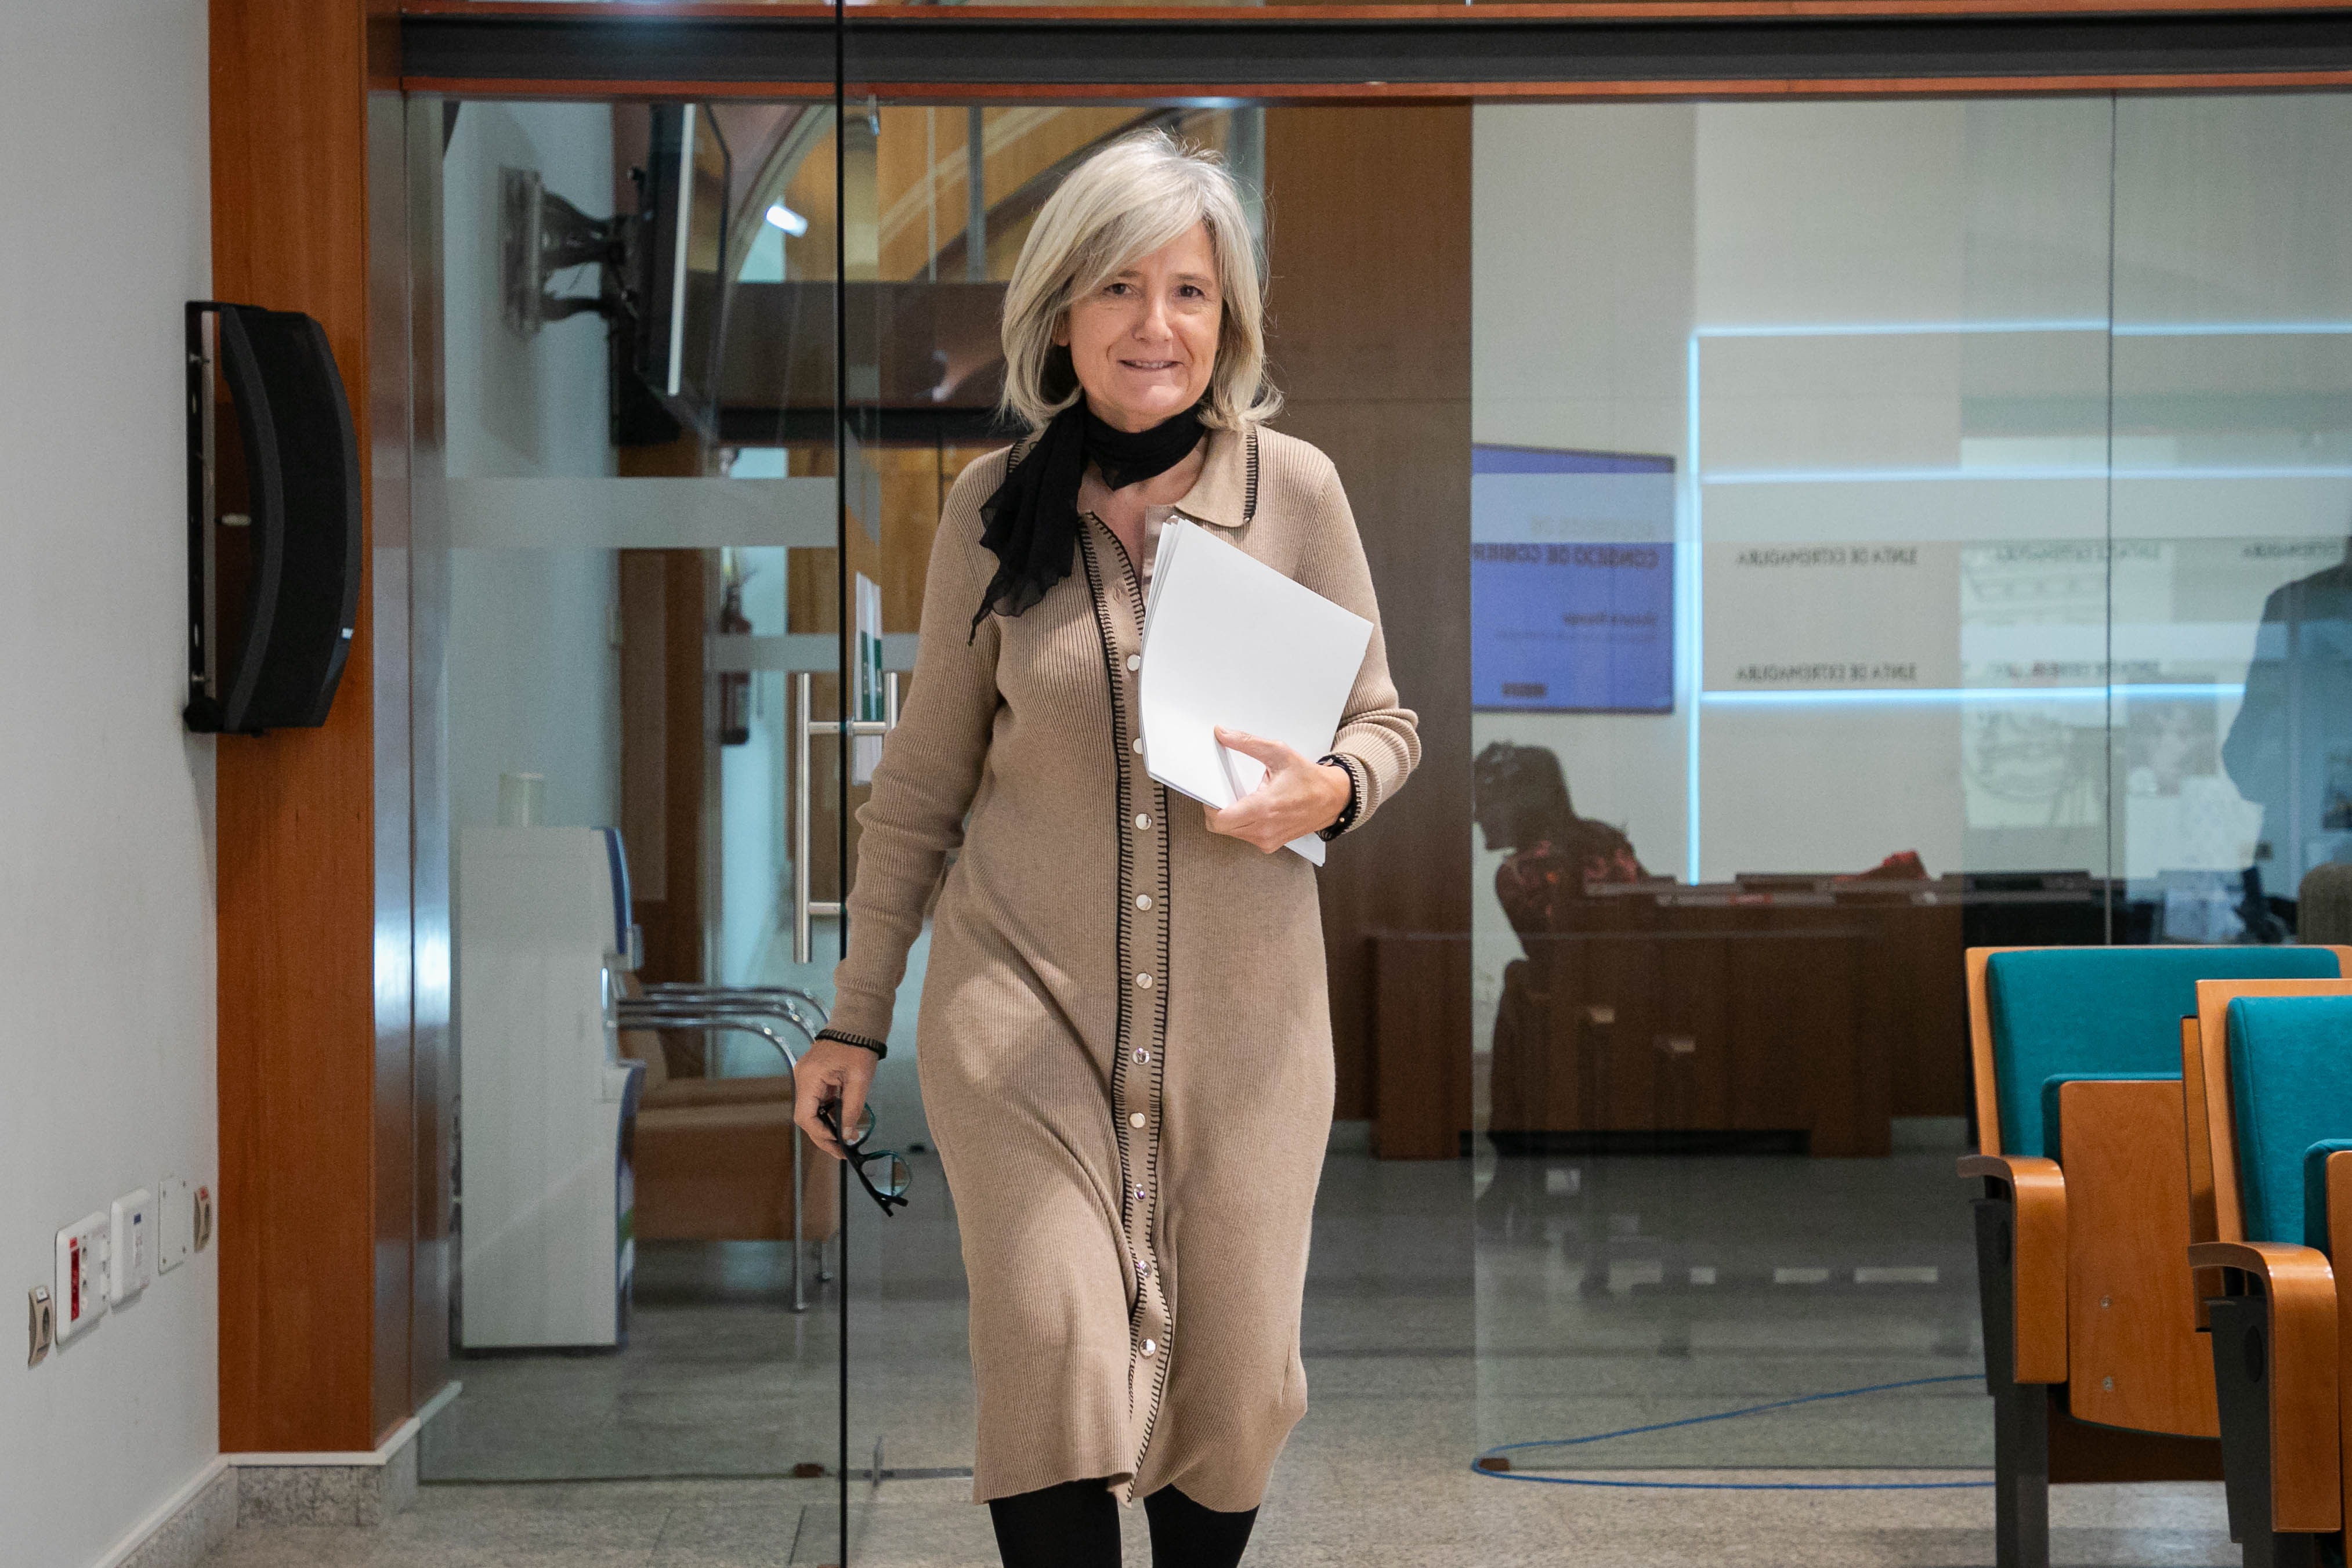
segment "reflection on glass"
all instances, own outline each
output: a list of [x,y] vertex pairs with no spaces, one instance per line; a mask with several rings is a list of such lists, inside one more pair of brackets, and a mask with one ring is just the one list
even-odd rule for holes
[[[1493,1182],[1480,1201],[1481,1338],[1561,1358],[1481,1396],[1481,1441],[1599,1431],[1880,1382],[1916,1385],[1739,1429],[1701,1425],[1622,1441],[1558,1464],[1979,1464],[1990,1453],[1981,1389],[1949,1381],[1975,1365],[1974,1262],[1948,1172],[1968,1117],[1959,956],[1966,943],[2105,939],[2105,880],[2107,106],[2088,102],[1478,110],[1473,428],[1478,452],[1549,453],[1556,468],[1645,465],[1670,478],[1653,511],[1568,492],[1518,501],[1516,526],[1484,467],[1474,476],[1474,558],[1507,527],[1559,542],[1608,588],[1528,583],[1603,686],[1582,702],[1522,703],[1477,688],[1475,810],[1486,851],[1474,889],[1474,1035]],[[1532,618],[1525,602],[1475,595],[1473,653]],[[1650,625],[1667,628],[1664,701],[1630,690]],[[1564,256],[1588,287],[1549,287]],[[1643,578],[1672,577],[1654,611]]]
[[2352,151],[2352,115],[2327,96],[2119,103],[2116,246],[2116,555],[2141,562],[2130,594],[2118,580],[2114,629],[2123,758],[2117,810],[2133,898],[2165,941],[2281,943],[2296,936],[2302,883],[2315,871],[2351,857],[2352,665],[2347,665],[2346,538],[2352,528],[2352,277],[2334,204],[2312,200],[2311,172]]
[[[457,939],[453,958],[459,1101],[457,1341],[463,1392],[426,1432],[423,1473],[435,1480],[702,1474],[783,1475],[832,1458],[835,1182],[796,1160],[786,1052],[824,993],[778,956],[789,846],[782,829],[786,672],[837,667],[832,636],[794,636],[834,590],[831,310],[740,318],[732,273],[761,257],[795,277],[829,277],[831,252],[756,250],[776,182],[798,172],[832,121],[809,105],[470,103],[446,106],[440,162],[413,171],[439,222],[431,256],[412,257],[422,296],[437,286],[444,364],[447,594],[415,613],[447,618],[446,714]],[[723,1031],[653,1017],[665,986],[803,986],[810,998],[738,998],[742,1013]],[[575,1327],[583,1285],[550,1292],[550,1259],[603,1267],[609,1330]],[[738,363],[774,368],[759,443],[739,445]],[[814,390],[805,429],[788,432],[793,371]],[[604,1021],[623,998],[652,1009],[625,1030]],[[714,994],[698,992],[677,1014],[710,1017]],[[755,1375],[710,1384],[713,1361]]]
[[[1481,1204],[1482,1336],[1621,1358],[1638,1406],[1571,1380],[1492,1386],[1479,1411],[1482,1438],[1590,1430],[1974,1365],[1973,1266],[1946,1155],[1968,1131],[1962,946],[2112,942],[2277,943],[2316,938],[2298,884],[2352,851],[2352,271],[2336,204],[2313,199],[2312,175],[2352,152],[2352,113],[2318,98],[1479,110],[1475,450],[1543,454],[1564,474],[1603,454],[1647,453],[1675,475],[1672,711],[1622,700],[1620,648],[1578,646],[1586,701],[1536,701],[1539,673],[1476,685],[1481,655],[1591,635],[1591,588],[1534,577],[1549,546],[1643,539],[1566,491],[1533,506],[1474,476],[1474,572],[1522,571],[1517,591],[1473,596],[1476,820],[1484,837],[1472,942],[1481,1125],[1493,1176]],[[1651,1435],[1591,1463],[1981,1462],[1989,1448],[1980,1394],[1940,1382],[1738,1439],[1711,1426]],[[1588,287],[1549,288],[1564,256]],[[1530,1245],[1558,1239],[1538,1288]]]
[[[2326,96],[2242,99],[1480,108],[1472,145],[1467,690],[1408,695],[1429,714],[1467,710],[1473,797],[1443,804],[1475,845],[1467,952],[1475,1105],[1461,1165],[1335,1154],[1318,1226],[1308,1333],[1318,1396],[1361,1365],[1435,1365],[1424,1399],[1456,1448],[1611,1430],[1880,1382],[1914,1386],[1757,1421],[1644,1433],[1558,1462],[1589,1467],[1983,1465],[1990,1451],[1967,1213],[1949,1174],[1970,1113],[1958,955],[1966,945],[2325,940],[2307,879],[2352,861],[2352,251],[2320,176],[2352,154],[2352,112]],[[819,719],[872,701],[873,672],[909,671],[932,535],[947,486],[993,444],[1002,286],[1044,195],[1090,147],[1146,122],[1223,147],[1251,184],[1266,160],[1267,112],[1057,106],[465,104],[435,174],[446,372],[448,715],[461,1053],[489,1065],[478,938],[499,834],[559,834],[592,882],[593,830],[618,828],[641,967],[578,964],[586,983],[828,987],[837,932],[822,917],[814,964],[791,961],[791,675],[809,671]],[[830,1247],[842,1218],[829,1166],[793,1221],[780,1062],[757,1036],[632,1030],[593,1054],[636,1094],[628,1349],[596,1358],[475,1356],[425,1448],[428,1478],[789,1473],[834,1459],[835,1280],[789,1312],[791,1246]],[[850,1221],[854,1466],[956,1482],[971,1454],[960,1243],[917,1088],[919,941],[873,1103],[935,1202]],[[615,280],[584,262],[544,280],[550,298],[634,298],[514,325],[502,261],[509,170],[634,239]],[[862,760],[824,742],[811,783],[813,897],[835,900],[856,852]],[[1278,319],[1301,289],[1271,231],[1282,374],[1353,418],[1338,370]],[[500,1134],[469,1088],[464,1176],[477,1242]],[[813,1508],[791,1556],[839,1562],[836,1515]],[[493,1270],[462,1264],[475,1324],[492,1320]]]

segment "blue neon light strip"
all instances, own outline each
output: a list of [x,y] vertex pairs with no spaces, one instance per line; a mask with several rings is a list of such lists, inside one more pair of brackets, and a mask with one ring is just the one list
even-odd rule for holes
[[1937,705],[2105,702],[2111,693],[2118,700],[2181,700],[2240,698],[2245,690],[2242,683],[2146,683],[2123,685],[2051,687],[1769,689],[1701,692],[1699,700],[1707,706],[1934,706]]
[[1754,339],[2032,334],[2040,333],[2095,333],[2107,330],[2106,321],[2088,319],[2077,320],[2016,321],[1973,321],[1700,326],[1694,334],[1700,339]]
[[[1706,486],[1872,483],[1933,483],[1971,481],[2103,481],[2110,476],[2105,469],[2095,467],[1986,467],[1950,468],[1753,471],[1721,472],[1701,476]],[[2352,478],[2352,465],[2315,465],[2287,467],[2186,466],[2165,468],[2116,469],[2111,476],[2116,480],[2267,480]]]
[[2352,335],[2352,321],[2264,322],[2110,323],[2102,319],[2059,319],[2032,321],[1971,321],[1701,326],[1694,330],[1699,339],[1756,339],[2104,333],[2133,338],[2308,336]]
[[1677,560],[1684,576],[1685,598],[1680,618],[1686,679],[1680,689],[1690,696],[1686,708],[1686,846],[1685,882],[1700,883],[1700,705],[1704,701],[1703,680],[1704,599],[1701,592],[1703,486],[1700,481],[1700,344],[1696,335],[1686,344],[1686,471],[1690,478],[1685,530],[1678,534]]
[[2181,337],[2352,335],[2352,322],[2313,322],[2179,323],[2119,323],[2113,328],[2114,336],[2155,338]]

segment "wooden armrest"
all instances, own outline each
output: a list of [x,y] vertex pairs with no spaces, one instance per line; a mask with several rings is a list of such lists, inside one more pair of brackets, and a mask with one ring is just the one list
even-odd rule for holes
[[1958,1174],[1964,1178],[1989,1177],[2015,1185],[2022,1178],[2063,1176],[2056,1162],[2046,1157],[1978,1154],[1961,1156],[1958,1162]]
[[2332,1268],[2326,1256],[2313,1249],[2291,1243],[2209,1241],[2191,1244],[2189,1249],[2191,1267],[2231,1269],[2260,1277],[2267,1283],[2285,1281],[2284,1290],[2301,1289],[2294,1281],[2315,1277],[2326,1285],[2331,1312],[2334,1299]]
[[[2339,1151],[2329,1154],[2324,1166],[2327,1202],[2327,1218],[2331,1255],[2352,1258],[2352,1151]],[[2352,1341],[2352,1291],[2339,1291],[2337,1305],[2337,1340],[2339,1363],[2338,1427],[2346,1487],[2352,1488],[2352,1444],[2341,1443],[2340,1434],[2352,1430],[2346,1423],[2352,1420],[2352,1381],[2341,1377],[2344,1346]]]
[[2021,1384],[2061,1384],[2067,1378],[2067,1249],[2066,1198],[2063,1173],[2055,1161],[2040,1156],[1979,1155],[1963,1156],[1958,1163],[1960,1176],[1999,1179],[2011,1188],[2014,1228],[2012,1248],[2015,1378]]
[[2341,1527],[2343,1480],[2338,1412],[2338,1348],[2336,1291],[2328,1258],[2314,1249],[2284,1243],[2214,1241],[2193,1244],[2189,1250],[2191,1266],[2236,1270],[2262,1280],[2269,1304],[2268,1373],[2273,1529],[2284,1531],[2325,1531]]

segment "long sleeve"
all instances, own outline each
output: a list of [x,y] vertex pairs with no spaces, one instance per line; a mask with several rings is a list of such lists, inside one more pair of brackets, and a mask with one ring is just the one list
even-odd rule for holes
[[1339,476],[1318,452],[1311,455],[1328,470],[1319,494],[1315,543],[1299,563],[1297,581],[1373,622],[1372,633],[1331,750],[1351,765],[1360,799],[1350,831],[1360,827],[1403,782],[1418,764],[1420,752],[1416,714],[1402,706],[1386,661],[1384,638],[1369,565]]
[[992,615],[967,638],[984,585],[973,571],[976,507],[1003,471],[1002,459],[982,459],[968,467],[951,491],[932,548],[920,620],[919,653],[908,696],[874,771],[870,799],[856,813],[861,831],[854,886],[847,900],[849,947],[835,971],[835,998],[829,1024],[847,1033],[881,1040],[888,1035],[895,996],[927,902],[950,852],[961,844],[964,821],[981,779],[998,701],[995,669],[1002,631]]

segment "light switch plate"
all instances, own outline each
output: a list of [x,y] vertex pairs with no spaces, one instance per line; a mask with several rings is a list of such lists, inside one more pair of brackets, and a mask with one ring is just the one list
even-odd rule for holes
[[138,1189],[112,1202],[110,1215],[110,1238],[108,1295],[110,1303],[118,1305],[144,1290],[155,1278],[153,1199],[148,1189]]
[[57,1233],[52,1308],[57,1339],[60,1343],[86,1329],[106,1312],[106,1254],[111,1226],[110,1214],[97,1211]]
[[195,1218],[193,1189],[185,1180],[168,1175],[158,1183],[155,1212],[157,1239],[156,1264],[158,1271],[168,1271],[187,1261],[193,1253]]

